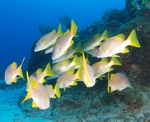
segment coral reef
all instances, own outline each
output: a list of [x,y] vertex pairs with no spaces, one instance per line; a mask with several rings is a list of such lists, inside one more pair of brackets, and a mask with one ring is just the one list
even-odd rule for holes
[[71,23],[71,17],[69,15],[65,14],[59,17],[58,18],[61,24],[62,23],[66,28],[66,30],[70,28],[71,26],[70,21]]
[[[66,122],[71,118],[73,122],[74,120],[79,121],[112,121],[112,122],[116,120],[121,121],[150,121],[150,114],[146,104],[150,104],[148,100],[150,97],[149,90],[148,86],[150,86],[149,80],[150,76],[150,52],[149,54],[150,44],[150,9],[144,6],[140,9],[133,9],[133,7],[130,0],[126,0],[126,6],[124,10],[112,9],[105,11],[101,21],[96,21],[89,27],[78,32],[78,37],[74,39],[76,43],[84,40],[92,36],[97,33],[102,34],[104,30],[108,29],[108,35],[111,36],[115,35],[119,33],[123,33],[127,37],[133,28],[137,31],[138,40],[140,41],[141,47],[140,49],[129,48],[130,53],[126,55],[121,54],[119,59],[123,66],[118,67],[114,67],[114,72],[119,71],[125,72],[129,78],[131,82],[133,88],[129,88],[122,91],[117,91],[109,95],[106,90],[107,88],[107,82],[105,78],[103,80],[99,80],[95,86],[91,88],[87,88],[81,83],[77,84],[79,85],[66,90],[66,92],[61,91],[62,93],[62,97],[58,99],[51,99],[51,106],[48,110],[44,111],[39,110],[35,109],[31,109],[31,101],[26,102],[23,106],[19,104],[23,98],[24,94],[20,98],[18,102],[19,105],[23,112],[27,113],[27,117],[31,113],[36,116],[41,114],[48,119],[52,119],[49,115],[53,116],[53,120],[56,122],[62,121]],[[31,51],[31,58],[29,64],[28,70],[30,74],[40,67],[42,68],[49,62],[51,62],[50,58],[51,54],[46,55],[41,52],[35,53],[33,52],[34,46],[33,44]],[[58,19],[68,28],[71,26],[67,24],[69,20],[67,15],[65,15]],[[96,60],[88,55],[91,59],[95,61]],[[47,114],[44,116],[44,112]],[[114,114],[112,114],[112,110]]]

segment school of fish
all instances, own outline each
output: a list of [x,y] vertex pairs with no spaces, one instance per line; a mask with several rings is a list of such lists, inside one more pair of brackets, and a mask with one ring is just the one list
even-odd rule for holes
[[[125,34],[119,34],[112,37],[107,37],[107,30],[104,31],[102,35],[96,34],[92,37],[86,40],[82,41],[78,43],[74,43],[73,38],[77,36],[77,26],[73,19],[71,21],[71,25],[70,29],[67,29],[66,32],[62,32],[61,24],[59,24],[57,33],[55,29],[50,32],[51,33],[46,34],[39,39],[35,45],[34,51],[37,53],[40,51],[44,50],[45,54],[52,53],[52,64],[48,63],[45,67],[45,69],[41,69],[40,67],[33,73],[29,76],[28,70],[25,74],[27,79],[26,88],[27,95],[21,103],[23,103],[27,100],[31,98],[32,100],[32,106],[40,109],[46,109],[50,107],[50,99],[55,98],[60,98],[61,94],[60,89],[65,89],[74,86],[78,85],[78,82],[83,82],[86,87],[93,87],[96,83],[98,79],[102,79],[108,72],[108,86],[107,90],[109,94],[110,93],[116,90],[121,91],[131,85],[127,77],[124,73],[119,72],[114,74],[109,73],[113,70],[113,65],[118,65],[118,66],[122,65],[117,58],[120,53],[129,53],[129,50],[127,46],[131,46],[139,48],[141,47],[136,35],[136,31],[133,29],[129,35],[125,40]],[[25,59],[24,57],[19,67],[17,67],[17,63],[15,61],[7,67],[5,71],[5,80],[6,84],[16,83],[18,78],[24,78],[22,69],[22,65]],[[56,78],[56,82],[55,86],[51,85],[45,85],[47,80]],[[88,55],[99,59],[99,61],[91,64],[88,59]]]

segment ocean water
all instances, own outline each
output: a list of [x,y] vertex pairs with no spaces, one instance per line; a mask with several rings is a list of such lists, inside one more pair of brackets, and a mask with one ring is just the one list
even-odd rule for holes
[[[5,122],[73,122],[117,122],[129,121],[134,122],[146,122],[150,121],[149,100],[150,96],[149,92],[150,92],[149,88],[144,87],[139,83],[136,87],[136,82],[132,82],[133,81],[141,82],[142,81],[133,78],[138,77],[141,64],[139,65],[135,63],[133,57],[130,62],[133,63],[133,67],[127,64],[121,69],[126,71],[129,76],[134,74],[135,77],[130,77],[131,81],[131,84],[134,84],[135,89],[127,88],[126,91],[117,92],[110,94],[107,93],[107,83],[105,77],[103,81],[98,83],[93,87],[87,88],[83,82],[79,82],[77,86],[73,86],[65,91],[61,89],[62,96],[58,99],[51,99],[51,106],[46,110],[41,110],[37,108],[31,108],[31,99],[21,104],[21,102],[24,98],[26,94],[26,81],[19,79],[17,83],[12,85],[6,85],[3,76],[6,67],[14,61],[20,64],[23,57],[26,57],[25,61],[23,64],[23,73],[27,68],[29,59],[30,59],[31,46],[32,46],[34,42],[42,36],[38,28],[40,24],[49,25],[53,25],[57,28],[60,22],[59,22],[58,18],[65,14],[69,15],[76,23],[78,27],[78,31],[86,28],[92,25],[96,21],[102,20],[103,12],[109,9],[120,9],[120,10],[125,8],[125,0],[56,0],[1,0],[0,3],[0,52],[0,95],[2,96],[0,99],[0,121]],[[128,59],[129,55],[126,57],[121,56],[120,60],[124,63],[124,59]],[[127,23],[127,20],[125,23],[121,23],[122,25]],[[145,86],[149,86],[147,82]],[[143,78],[143,75],[138,79]],[[141,42],[140,38],[138,42]],[[131,55],[134,54],[132,51]],[[129,68],[128,71],[125,69]],[[132,102],[132,97],[134,99]],[[65,30],[65,27],[62,28]],[[137,48],[134,50],[138,50]],[[142,86],[142,90],[140,89]]]
[[79,30],[83,29],[89,26],[96,20],[101,20],[102,15],[103,15],[102,11],[113,8],[123,9],[125,5],[125,1],[123,0],[86,0],[88,1],[80,0],[43,0],[1,0],[0,3],[0,17],[1,15],[0,24],[0,72],[4,72],[6,68],[11,62],[15,61],[19,64],[25,55],[26,59],[24,63],[23,67],[25,70],[28,64],[28,60],[30,59],[30,52],[32,44],[38,39],[41,35],[38,29],[39,24],[52,25],[52,24],[56,26],[57,27],[59,23],[58,17],[63,16],[61,15],[67,14],[76,22],[78,26],[78,30]]

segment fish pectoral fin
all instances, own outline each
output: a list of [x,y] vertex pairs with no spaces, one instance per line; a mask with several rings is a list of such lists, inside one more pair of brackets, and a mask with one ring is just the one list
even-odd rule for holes
[[38,106],[34,100],[32,102],[32,107],[34,108],[38,108]]
[[111,57],[121,57],[118,55],[114,55]]
[[128,53],[129,51],[129,49],[127,47],[123,49],[125,50],[122,51],[122,53]]
[[108,71],[108,72],[112,72],[110,71],[114,70],[111,66]]
[[51,98],[57,98],[55,95]]
[[17,78],[15,77],[12,82],[15,83],[17,82]]
[[71,85],[73,86],[77,86],[78,85],[76,81],[73,81]]
[[75,43],[73,42],[75,41],[71,40],[69,47],[73,45]]

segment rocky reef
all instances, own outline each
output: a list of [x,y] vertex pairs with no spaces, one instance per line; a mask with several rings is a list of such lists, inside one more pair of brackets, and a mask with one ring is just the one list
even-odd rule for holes
[[[107,78],[102,79],[104,80],[99,80],[95,86],[91,88],[86,88],[83,83],[79,83],[78,86],[73,87],[65,91],[61,90],[62,96],[58,99],[51,99],[51,107],[44,111],[37,109],[31,109],[31,101],[25,102],[24,104],[20,104],[21,100],[25,97],[25,93],[23,93],[18,101],[18,103],[22,111],[28,116],[32,116],[37,117],[42,116],[44,120],[52,120],[56,122],[69,122],[70,120],[78,122],[99,122],[103,121],[106,122],[110,121],[113,122],[117,120],[125,122],[132,121],[142,122],[146,122],[150,121],[149,103],[150,95],[150,89],[149,91],[150,83],[150,52],[149,54],[150,46],[150,9],[145,6],[146,5],[141,5],[141,8],[139,9],[134,8],[131,4],[131,0],[126,0],[126,4],[125,9],[121,10],[115,9],[106,10],[103,15],[102,20],[96,21],[90,26],[78,32],[78,37],[74,38],[75,42],[78,42],[90,37],[97,33],[102,34],[104,30],[107,30],[109,37],[117,34],[122,33],[127,37],[132,30],[135,29],[137,34],[138,39],[140,42],[142,48],[137,49],[129,47],[130,53],[126,54],[121,54],[119,58],[118,58],[122,64],[122,66],[115,66],[114,72],[119,71],[125,72],[128,77],[131,84],[132,88],[128,88],[122,91],[116,91],[112,93],[108,94],[107,91]],[[31,58],[29,62],[28,70],[30,74],[40,67],[42,68],[49,62],[51,62],[51,54],[45,55],[44,52],[35,53],[33,50],[35,44],[32,45],[31,52]]]

